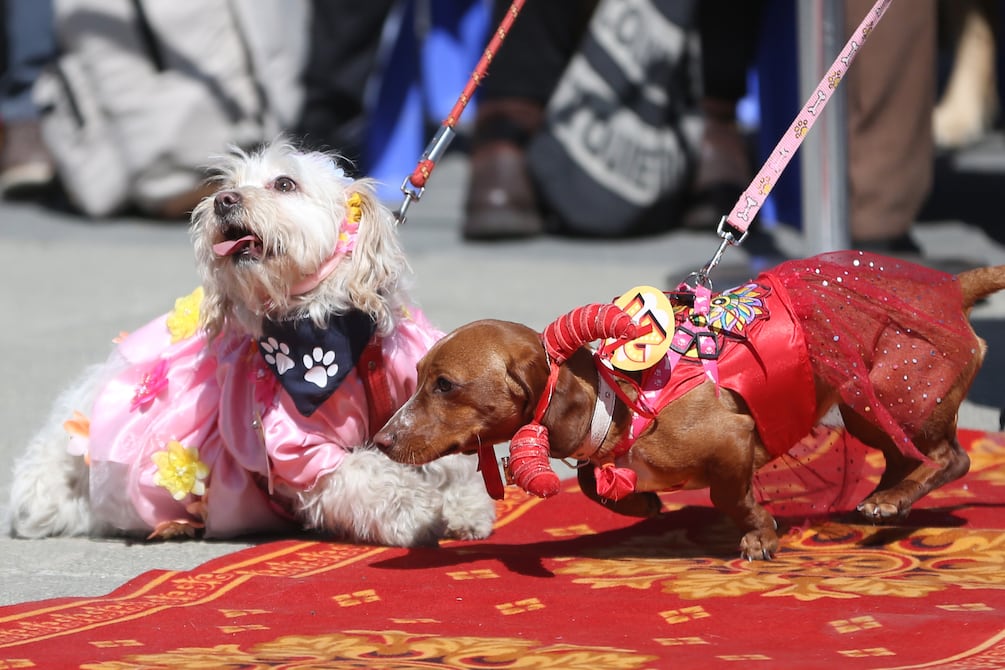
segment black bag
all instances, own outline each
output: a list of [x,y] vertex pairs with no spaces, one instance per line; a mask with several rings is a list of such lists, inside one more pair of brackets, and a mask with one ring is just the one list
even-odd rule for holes
[[672,226],[686,188],[695,170],[702,129],[699,105],[701,83],[699,38],[692,26],[694,2],[678,0],[600,0],[579,49],[569,63],[548,104],[544,124],[530,144],[528,156],[530,169],[546,208],[557,218],[561,233],[610,237],[663,230]]

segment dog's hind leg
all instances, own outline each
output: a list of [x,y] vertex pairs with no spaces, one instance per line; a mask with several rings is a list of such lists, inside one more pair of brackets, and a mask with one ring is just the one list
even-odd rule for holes
[[[970,463],[969,457],[959,444],[957,438],[943,439],[928,449],[926,454],[935,465],[913,461],[915,467],[898,481],[884,474],[883,480],[884,486],[879,487],[858,506],[859,512],[868,519],[878,521],[895,521],[903,519],[908,515],[914,503],[932,491],[966,474]],[[898,454],[894,456],[888,451],[884,450],[890,463],[890,458],[903,460],[907,463],[912,463]],[[898,465],[897,470],[903,469],[904,465]]]
[[14,465],[9,510],[9,526],[11,534],[18,537],[33,538],[62,535],[67,536],[92,534],[94,524],[90,508],[88,489],[88,468],[83,457],[66,453],[66,436],[57,434],[52,430],[45,430],[34,439],[26,452]]
[[913,504],[930,492],[966,474],[970,463],[969,457],[959,444],[955,434],[955,418],[947,425],[930,426],[913,439],[917,448],[931,460],[928,464],[905,456],[896,446],[888,435],[852,412],[842,408],[846,431],[864,443],[878,449],[885,455],[886,467],[877,487],[858,507],[859,512],[868,519],[875,521],[896,521],[905,518],[909,513]]
[[81,380],[58,399],[44,427],[34,436],[26,451],[14,464],[7,524],[12,535],[27,538],[96,534],[102,531],[101,524],[95,521],[91,508],[89,493],[89,469],[82,456],[70,454],[67,450],[69,437],[63,426],[64,421],[72,416],[75,410],[89,411],[96,389],[106,380],[109,367],[97,366],[87,372]]
[[[877,488],[857,508],[869,520],[894,521],[907,517],[914,503],[930,492],[966,474],[970,465],[969,457],[959,444],[956,436],[958,411],[984,358],[986,344],[971,331],[973,339],[970,357],[962,362],[954,383],[937,400],[922,424],[911,429],[909,435],[918,451],[929,459],[924,462],[905,456],[888,434],[847,405],[840,406],[847,432],[864,443],[882,451],[886,459],[886,469]],[[872,362],[870,380],[880,398],[909,398],[914,391],[906,381],[900,382],[900,373],[891,377],[888,372],[907,362],[898,347],[881,350]],[[962,277],[965,301],[981,295],[983,288],[973,286],[984,278],[984,284],[993,283],[997,275],[989,271],[972,271]],[[908,380],[909,375],[905,372],[902,380]]]

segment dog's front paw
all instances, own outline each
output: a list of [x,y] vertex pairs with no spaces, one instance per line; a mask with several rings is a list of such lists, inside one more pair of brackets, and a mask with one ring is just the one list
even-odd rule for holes
[[444,497],[443,516],[446,527],[445,537],[450,539],[471,540],[483,539],[489,536],[493,529],[496,516],[496,504],[485,492],[479,481],[479,488],[465,492],[452,492]]
[[484,539],[489,536],[493,529],[496,517],[496,503],[487,493],[483,480],[475,468],[475,461],[472,457],[456,455],[450,456],[425,466],[427,473],[439,481],[439,488],[442,492],[442,505],[441,512],[445,529],[444,538],[470,540]]
[[741,556],[749,561],[758,560],[771,560],[777,551],[779,546],[778,538],[775,532],[769,529],[757,529],[749,532],[743,537],[740,544]]
[[478,540],[487,538],[491,533],[493,529],[495,516],[494,511],[491,516],[483,515],[473,518],[447,520],[447,528],[444,536],[446,539],[469,540]]

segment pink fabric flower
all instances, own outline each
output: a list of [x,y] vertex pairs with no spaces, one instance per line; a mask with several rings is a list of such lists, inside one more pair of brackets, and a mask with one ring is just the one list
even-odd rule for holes
[[167,363],[166,359],[160,359],[154,367],[143,376],[136,389],[130,405],[130,412],[139,409],[144,409],[150,405],[158,394],[168,386]]

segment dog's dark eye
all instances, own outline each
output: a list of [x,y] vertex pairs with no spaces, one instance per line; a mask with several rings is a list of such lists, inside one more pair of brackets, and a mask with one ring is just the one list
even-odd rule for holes
[[290,178],[286,176],[281,176],[276,178],[273,184],[274,189],[280,192],[286,193],[295,191],[297,188],[297,184]]
[[449,392],[454,389],[454,384],[449,380],[442,376],[435,379],[434,390],[439,393],[445,393]]

